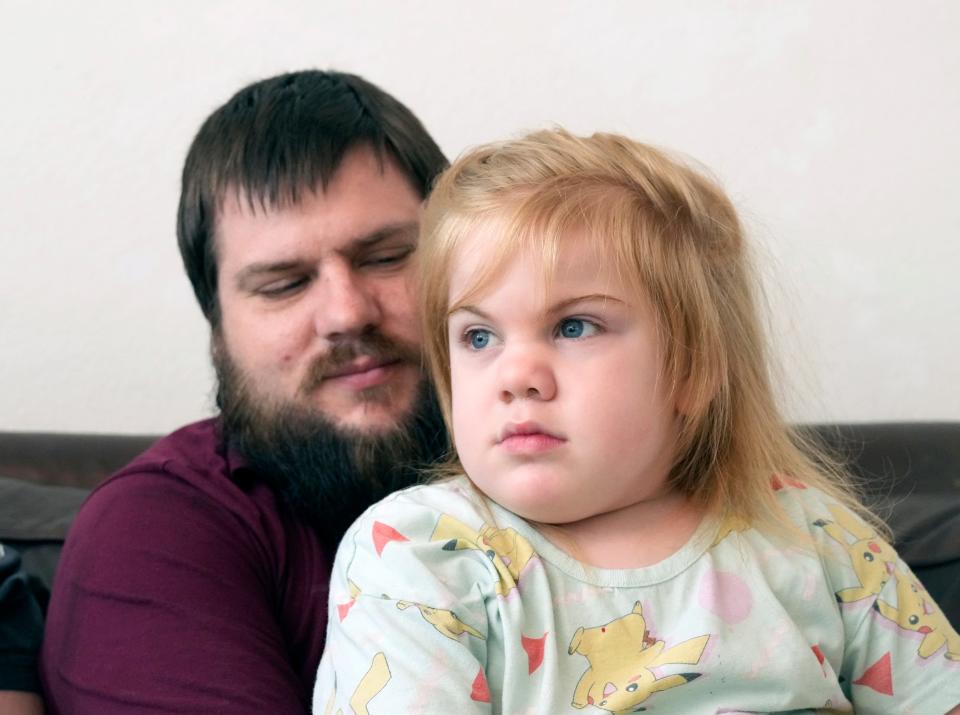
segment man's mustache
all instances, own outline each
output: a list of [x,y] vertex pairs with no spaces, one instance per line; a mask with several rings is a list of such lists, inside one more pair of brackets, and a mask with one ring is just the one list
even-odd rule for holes
[[398,362],[413,364],[421,364],[421,353],[417,346],[388,337],[378,330],[373,329],[359,335],[346,338],[333,344],[328,352],[316,358],[309,366],[299,388],[301,394],[309,394],[318,388],[330,375],[341,371],[358,358],[369,358],[380,364]]

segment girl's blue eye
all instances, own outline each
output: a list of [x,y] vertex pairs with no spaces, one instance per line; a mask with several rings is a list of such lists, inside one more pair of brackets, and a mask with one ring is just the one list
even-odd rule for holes
[[584,324],[582,320],[572,319],[566,319],[561,323],[559,328],[561,336],[568,338],[577,338],[582,336],[584,331]]
[[576,339],[589,336],[596,332],[596,326],[592,323],[586,320],[577,318],[567,318],[560,322],[558,329],[559,336],[568,339]]
[[483,329],[473,329],[468,332],[466,337],[471,348],[477,350],[481,350],[487,347],[491,341],[491,336],[490,331]]

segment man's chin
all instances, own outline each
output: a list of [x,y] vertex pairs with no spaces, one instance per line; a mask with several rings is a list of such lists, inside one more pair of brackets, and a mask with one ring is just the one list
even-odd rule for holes
[[344,437],[375,437],[392,434],[403,427],[415,410],[421,383],[419,372],[410,371],[411,375],[402,375],[403,380],[398,379],[388,384],[360,391],[338,391],[319,389],[303,407],[305,411],[314,411],[317,417],[322,417]]
[[335,544],[350,523],[371,504],[392,492],[412,485],[420,479],[420,470],[444,456],[447,450],[446,431],[433,391],[425,384],[406,411],[375,404],[356,406],[336,421],[329,419],[326,411],[300,404],[276,405],[271,408],[236,392],[231,396],[241,398],[224,400],[222,416],[228,439],[246,459],[249,465],[275,492],[281,503],[314,527],[328,544]]
[[444,457],[448,449],[446,432],[435,392],[421,375],[417,361],[407,360],[385,384],[369,389],[345,391],[318,379],[316,388],[303,392],[295,399],[280,400],[258,391],[254,383],[239,370],[214,336],[213,357],[219,383],[217,397],[226,439],[244,456],[250,468],[274,490],[281,504],[313,527],[328,544],[335,544],[349,524],[372,503],[421,479],[420,469]]
[[321,413],[340,436],[347,439],[354,438],[376,438],[389,436],[402,428],[412,411],[412,405],[403,410],[358,408],[346,414],[341,413],[334,416],[325,411]]

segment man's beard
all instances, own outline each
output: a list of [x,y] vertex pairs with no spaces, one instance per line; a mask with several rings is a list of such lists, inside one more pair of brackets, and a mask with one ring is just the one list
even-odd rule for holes
[[[393,492],[421,481],[422,469],[442,459],[448,451],[447,434],[433,388],[424,378],[408,415],[401,417],[393,430],[376,433],[342,429],[318,409],[301,403],[258,394],[253,383],[231,359],[221,337],[215,334],[212,351],[218,382],[217,402],[221,410],[224,432],[230,446],[240,453],[257,475],[274,490],[281,504],[314,528],[326,543],[335,545],[349,525],[370,505]],[[358,355],[381,356],[398,352],[394,343],[378,333],[358,338],[352,346],[336,350],[312,366],[299,391],[307,396],[319,384],[321,375],[333,364],[345,363]],[[373,388],[366,397],[374,401],[389,399],[383,388]]]

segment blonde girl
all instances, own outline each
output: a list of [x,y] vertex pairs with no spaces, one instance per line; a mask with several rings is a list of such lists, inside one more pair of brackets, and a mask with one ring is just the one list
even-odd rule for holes
[[774,712],[943,713],[960,704],[960,638],[883,536],[883,527],[859,503],[842,473],[783,423],[773,396],[747,246],[734,207],[713,180],[666,153],[620,136],[577,137],[558,129],[472,150],[440,177],[426,207],[420,250],[425,351],[456,452],[439,481],[395,494],[369,509],[344,536],[331,581],[328,639],[313,702],[318,713],[535,713],[660,711],[665,713]]

